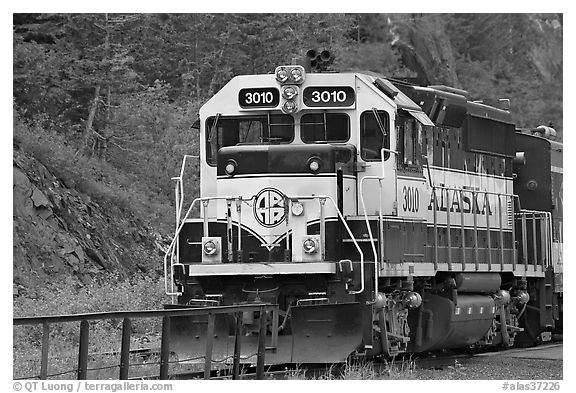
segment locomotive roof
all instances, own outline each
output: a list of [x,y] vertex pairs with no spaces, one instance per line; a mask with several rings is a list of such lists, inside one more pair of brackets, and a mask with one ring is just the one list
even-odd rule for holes
[[[312,80],[327,86],[355,85],[355,80],[361,80],[373,91],[384,99],[396,105],[399,110],[405,110],[415,117],[423,124],[429,125],[461,127],[465,117],[485,119],[508,125],[512,124],[511,112],[478,102],[470,101],[465,91],[444,86],[419,86],[391,78],[386,77],[381,74],[369,71],[349,71],[340,73],[328,72],[319,73],[311,72],[306,73],[306,82]],[[274,74],[259,74],[255,75],[238,75],[233,78],[201,108],[201,112],[211,107],[210,102],[222,93],[226,96],[239,88],[252,87],[273,86],[277,84]],[[237,104],[231,100],[220,100],[217,104],[218,112],[237,111]]]

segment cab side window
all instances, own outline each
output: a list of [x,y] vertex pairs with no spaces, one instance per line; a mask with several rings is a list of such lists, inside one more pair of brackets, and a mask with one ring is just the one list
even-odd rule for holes
[[398,164],[399,169],[410,170],[418,170],[422,164],[422,146],[422,135],[423,131],[422,124],[412,117],[400,114],[397,119],[397,128],[399,157]]
[[[360,117],[360,136],[361,158],[366,161],[381,161],[381,148],[390,149],[389,114],[384,111],[376,111],[377,117],[373,111],[364,111]],[[389,152],[384,152],[384,159],[387,160],[390,154]]]

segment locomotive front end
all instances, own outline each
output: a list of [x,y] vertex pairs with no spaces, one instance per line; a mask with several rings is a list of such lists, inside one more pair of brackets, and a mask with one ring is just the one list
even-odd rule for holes
[[[171,265],[178,305],[196,307],[208,305],[220,306],[257,303],[278,304],[281,315],[261,315],[257,312],[244,318],[243,327],[247,335],[243,351],[247,355],[258,341],[251,335],[265,317],[269,336],[279,335],[272,346],[278,348],[267,355],[267,363],[311,362],[340,362],[356,350],[364,351],[363,336],[371,336],[371,313],[364,289],[365,276],[362,252],[357,243],[357,261],[342,260],[340,240],[351,235],[342,215],[347,211],[356,213],[356,147],[351,141],[351,120],[354,116],[355,102],[354,75],[307,74],[301,65],[279,66],[274,74],[235,77],[200,109],[200,140],[201,196],[196,201],[201,218],[191,218],[183,214],[173,254],[177,261]],[[175,345],[178,352],[192,358],[203,351],[205,320],[182,318],[173,325]],[[223,358],[229,355],[233,330],[232,321],[224,316],[215,324],[218,332],[213,350]]]

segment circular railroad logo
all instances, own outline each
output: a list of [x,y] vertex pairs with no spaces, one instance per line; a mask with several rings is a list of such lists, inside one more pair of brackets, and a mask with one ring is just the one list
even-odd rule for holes
[[272,188],[264,188],[257,194],[254,206],[254,215],[259,224],[265,227],[274,227],[283,222],[285,218],[284,199],[284,195],[279,190]]

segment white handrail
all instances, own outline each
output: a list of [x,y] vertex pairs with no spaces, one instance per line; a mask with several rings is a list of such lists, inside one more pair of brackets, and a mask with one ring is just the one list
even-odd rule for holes
[[[175,235],[171,243],[168,248],[164,257],[164,267],[165,289],[166,295],[173,296],[175,295],[178,296],[182,294],[181,292],[173,292],[173,284],[170,292],[168,289],[168,275],[167,260],[168,256],[172,251],[177,241],[179,234],[183,227],[195,204],[200,201],[221,200],[231,199],[235,199],[238,197],[223,196],[225,197],[202,197],[194,199],[187,211],[184,217],[177,228]],[[176,262],[178,263],[171,263],[171,275],[173,277],[174,267],[179,265],[184,266],[183,264]]]
[[[186,162],[187,158],[194,158],[198,159],[201,157],[194,155],[189,155],[185,154],[181,166],[180,175],[171,179],[176,181],[175,188],[175,207],[176,211],[175,214],[176,228],[177,230],[180,220],[180,218],[184,201],[184,190],[183,179]],[[179,259],[179,250],[178,241],[176,241],[175,248],[173,252],[172,258],[174,258],[174,253],[177,260]],[[173,285],[172,282],[170,294],[174,292]]]
[[[172,283],[170,291],[168,287],[168,256],[172,254],[170,269],[171,276],[173,276],[175,266],[185,266],[180,263],[173,263],[174,256],[173,249],[177,243],[179,235],[194,206],[200,201],[223,200],[232,200],[249,201],[253,199],[254,197],[247,199],[238,196],[234,197],[228,196],[219,196],[217,197],[203,197],[194,199],[180,223],[177,227],[175,235],[164,256],[164,268],[165,290],[166,294],[170,296],[179,296],[183,294],[180,292],[175,292],[173,288],[173,283],[171,279],[170,282]],[[351,294],[358,294],[364,292],[364,255],[359,245],[355,239],[351,231],[342,214],[339,210],[336,203],[332,197],[327,195],[318,195],[312,196],[308,195],[304,196],[284,196],[291,200],[320,199],[325,199],[330,200],[345,228],[353,241],[356,248],[360,255],[361,271],[361,290],[348,292]]]
[[179,219],[183,205],[184,198],[184,194],[183,177],[187,158],[194,158],[199,159],[200,157],[196,155],[189,155],[185,154],[183,159],[179,176],[171,178],[177,181],[177,187],[179,187],[179,195],[180,196],[176,195],[176,203],[177,207],[176,218],[177,225],[178,225]]
[[[364,216],[367,227],[374,256],[374,300],[377,299],[378,291],[378,259],[374,239],[368,218],[363,195],[363,186],[365,180],[379,180],[379,186],[381,189],[381,182],[385,177],[384,153],[386,152],[398,155],[397,151],[392,150],[385,148],[381,148],[381,160],[382,176],[366,176],[361,179],[360,184],[360,198]],[[379,217],[380,225],[383,225],[383,212],[382,199],[380,196],[379,201]],[[383,262],[383,255],[380,256]],[[379,240],[383,243],[383,238]]]

